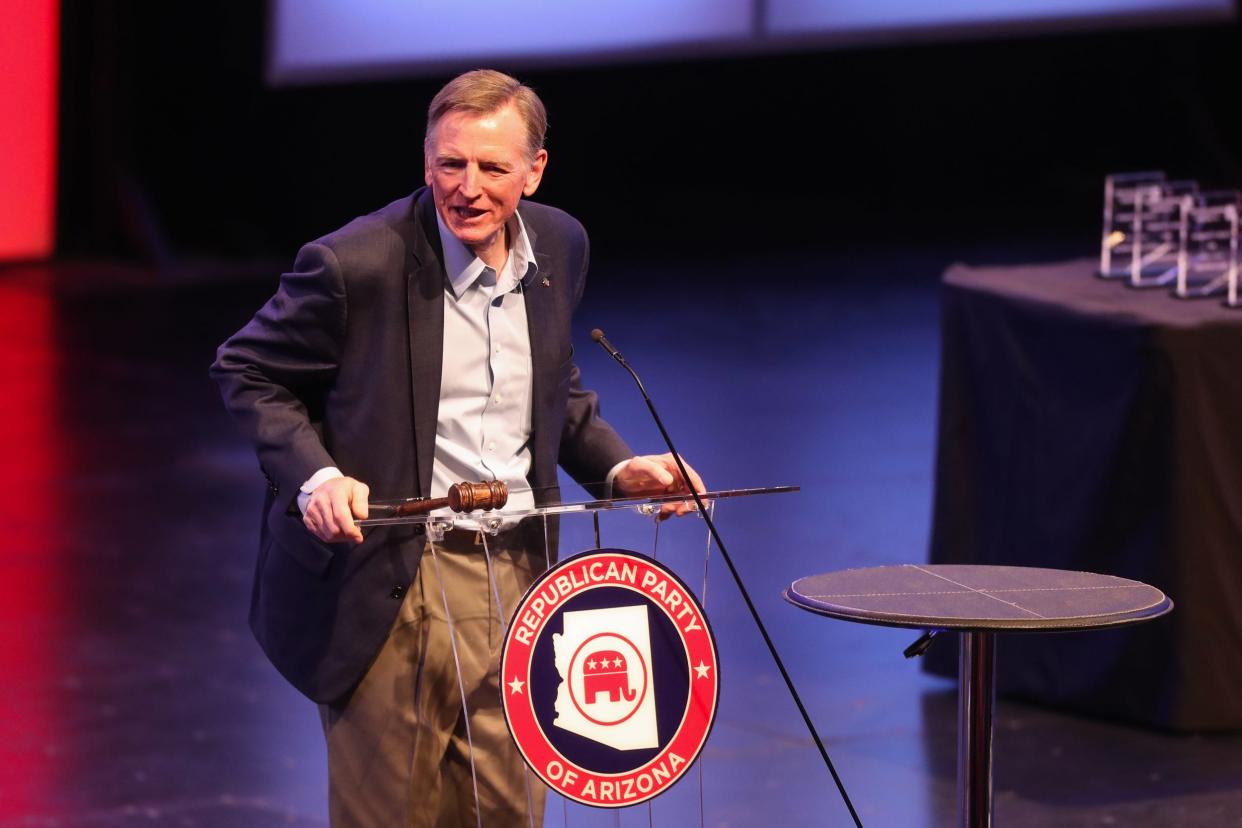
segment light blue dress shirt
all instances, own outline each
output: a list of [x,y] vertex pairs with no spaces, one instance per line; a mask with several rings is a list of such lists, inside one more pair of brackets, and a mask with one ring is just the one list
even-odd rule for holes
[[537,276],[537,265],[523,222],[516,212],[508,224],[509,249],[506,261],[498,271],[486,265],[437,218],[449,288],[445,293],[443,357],[439,406],[430,496],[443,497],[451,484],[464,481],[502,480],[511,490],[505,511],[531,509],[535,501],[526,478],[531,465],[532,404],[532,361],[523,289]]

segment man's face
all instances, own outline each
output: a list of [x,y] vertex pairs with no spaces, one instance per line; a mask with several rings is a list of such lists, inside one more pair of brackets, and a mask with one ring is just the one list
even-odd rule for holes
[[432,189],[437,210],[443,222],[455,236],[486,261],[489,253],[503,255],[505,242],[504,227],[515,211],[522,195],[532,195],[539,185],[547,158],[547,152],[541,149],[532,160],[527,160],[524,123],[512,104],[485,115],[451,111],[435,125],[425,156],[425,181]]

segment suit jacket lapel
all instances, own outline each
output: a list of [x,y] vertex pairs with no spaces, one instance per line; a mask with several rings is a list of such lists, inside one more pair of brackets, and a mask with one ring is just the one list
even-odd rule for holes
[[418,496],[430,496],[430,490],[438,417],[439,394],[441,382],[443,349],[444,305],[443,299],[445,275],[434,205],[430,190],[423,190],[414,202],[411,270],[407,275],[407,287],[413,424]]
[[550,481],[541,479],[540,457],[547,451],[546,443],[551,440],[553,452],[560,436],[546,433],[559,379],[559,345],[563,338],[557,332],[565,320],[558,315],[556,299],[557,290],[548,283],[555,281],[557,275],[550,271],[551,259],[539,251],[537,235],[530,223],[524,222],[538,269],[538,277],[524,288],[524,295],[532,362],[532,484],[537,486],[555,484],[555,477]]

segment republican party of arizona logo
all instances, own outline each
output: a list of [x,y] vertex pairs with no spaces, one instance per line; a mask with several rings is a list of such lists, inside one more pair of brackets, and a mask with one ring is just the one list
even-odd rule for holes
[[716,645],[700,605],[676,575],[650,558],[624,550],[600,549],[573,556],[544,573],[534,584],[517,607],[507,632],[501,659],[504,713],[512,736],[530,768],[558,793],[593,807],[623,807],[658,796],[681,777],[702,750],[715,716],[719,686]]

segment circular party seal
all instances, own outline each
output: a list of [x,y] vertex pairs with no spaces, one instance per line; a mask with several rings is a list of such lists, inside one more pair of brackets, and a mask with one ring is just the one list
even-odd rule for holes
[[675,574],[651,558],[623,549],[598,549],[572,556],[544,573],[527,592],[511,618],[501,657],[503,708],[509,729],[528,766],[556,792],[586,805],[609,808],[633,805],[660,795],[686,772],[701,751],[715,718],[719,688],[717,649],[703,610],[688,588]]

